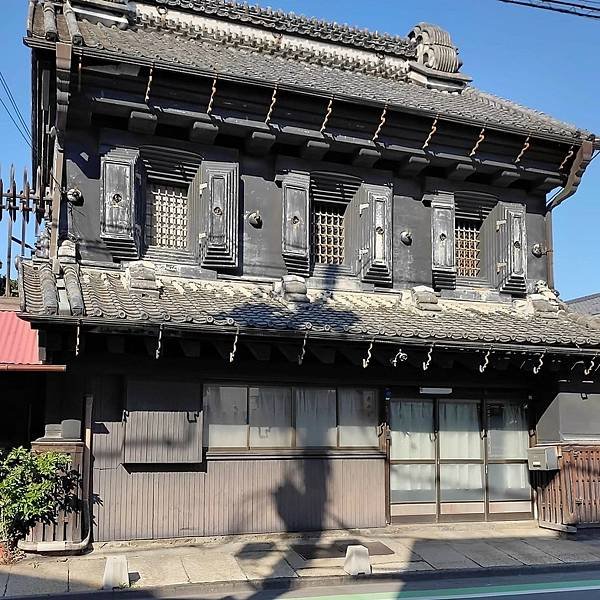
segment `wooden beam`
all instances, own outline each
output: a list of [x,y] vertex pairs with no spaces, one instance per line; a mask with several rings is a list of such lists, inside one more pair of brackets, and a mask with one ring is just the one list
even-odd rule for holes
[[447,178],[453,181],[464,181],[476,171],[476,167],[474,165],[466,163],[458,163],[446,171]]
[[302,158],[306,160],[322,160],[330,149],[331,148],[330,143],[324,141],[314,140],[308,140],[302,148],[300,153]]
[[371,168],[380,160],[381,156],[381,151],[371,148],[361,148],[355,155],[353,161],[352,160],[354,166],[361,167]]
[[188,358],[200,358],[202,346],[199,340],[191,339],[180,339],[179,343],[185,356]]
[[219,128],[212,122],[200,121],[195,121],[192,125],[189,132],[189,139],[194,142],[206,144],[212,144],[219,132]]
[[498,173],[492,177],[491,181],[493,185],[500,187],[507,187],[514,182],[519,179],[520,175],[517,171],[502,170]]
[[246,151],[250,154],[257,156],[264,156],[270,151],[276,140],[276,136],[273,134],[260,131],[254,131],[246,139]]
[[265,342],[247,341],[245,345],[256,360],[265,362],[270,360],[272,347],[271,343]]
[[296,363],[298,362],[298,358],[301,352],[302,347],[302,343],[300,342],[297,344],[281,343],[277,343],[276,347],[281,353],[289,362]]
[[421,173],[430,163],[430,159],[425,157],[415,156],[410,156],[403,160],[400,165],[398,169],[398,174],[401,176],[415,176]]
[[128,125],[129,131],[145,135],[154,135],[158,122],[157,116],[153,114],[134,110],[130,114]]
[[315,345],[310,347],[310,351],[314,354],[319,361],[324,364],[334,364],[336,355],[336,349],[332,347],[328,347],[324,346]]
[[109,353],[114,354],[125,354],[125,336],[121,335],[108,335],[105,337],[107,349]]

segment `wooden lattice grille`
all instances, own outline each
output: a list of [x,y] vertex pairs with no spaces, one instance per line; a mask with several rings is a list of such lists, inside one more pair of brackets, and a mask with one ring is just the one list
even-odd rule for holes
[[148,187],[146,215],[146,238],[148,246],[183,250],[187,247],[188,231],[188,210],[187,189],[182,187],[169,186],[152,182]]
[[344,216],[346,208],[346,204],[338,204],[326,202],[314,202],[312,213],[312,230],[313,236],[312,245],[313,259],[315,264],[335,265],[340,265],[344,263],[345,233],[344,226]]
[[460,277],[479,277],[481,273],[480,242],[480,226],[478,222],[464,221],[457,221],[455,229],[455,241],[456,253],[457,275]]

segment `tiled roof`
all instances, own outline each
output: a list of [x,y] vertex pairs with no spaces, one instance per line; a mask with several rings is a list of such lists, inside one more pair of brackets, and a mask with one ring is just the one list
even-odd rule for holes
[[19,318],[15,312],[9,311],[0,311],[0,365],[27,365],[40,364],[38,353],[38,338],[37,331],[33,330],[29,323]]
[[[115,56],[120,60],[186,70],[210,76],[218,75],[252,81],[260,85],[279,86],[312,91],[317,94],[365,102],[381,104],[434,117],[441,116],[462,122],[523,134],[531,134],[574,143],[590,136],[588,132],[534,110],[529,109],[468,86],[460,93],[434,90],[405,80],[397,67],[384,64],[373,58],[344,59],[334,54],[323,53],[306,55],[300,50],[264,48],[243,37],[232,43],[229,39],[211,40],[190,28],[184,30],[168,26],[160,27],[155,24],[125,30],[83,20],[78,23],[84,47],[77,51],[94,56]],[[34,15],[32,37],[45,38],[42,10],[39,6]],[[59,40],[71,41],[63,18],[57,18]]]
[[[424,310],[409,300],[411,293],[376,293],[309,290],[310,302],[286,302],[274,289],[273,285],[241,281],[201,280],[159,276],[159,291],[145,295],[131,290],[126,273],[82,266],[79,276],[84,312],[76,318],[86,322],[108,321],[125,325],[178,327],[203,330],[229,328],[233,331],[238,327],[262,333],[270,331],[296,333],[310,330],[331,337],[357,336],[361,338],[372,337],[440,341],[559,346],[600,347],[600,320],[575,319],[563,310],[545,317],[529,309],[526,299],[510,304],[441,300],[437,312]],[[23,261],[20,271],[24,311],[33,317],[48,318],[40,283],[40,270],[31,262]]]
[[571,300],[567,302],[570,309],[578,313],[585,314],[600,315],[600,293],[591,295]]
[[415,47],[407,37],[398,36],[361,29],[344,24],[334,23],[263,7],[235,2],[224,2],[220,0],[145,0],[148,3],[203,15],[251,25],[271,31],[279,31],[343,45],[352,46],[378,52],[383,52],[403,57],[411,57],[415,55]]

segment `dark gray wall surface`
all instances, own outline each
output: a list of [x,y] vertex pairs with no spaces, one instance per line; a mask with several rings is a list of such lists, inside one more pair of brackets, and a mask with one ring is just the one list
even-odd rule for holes
[[[531,254],[531,248],[536,242],[545,245],[544,215],[544,199],[540,196],[529,196],[523,191],[446,180],[402,179],[395,178],[393,182],[394,195],[393,208],[393,287],[400,289],[422,284],[431,286],[431,209],[423,203],[423,196],[433,180],[438,188],[453,191],[477,191],[492,195],[501,201],[521,203],[527,205],[527,240],[528,278],[530,282],[546,278],[546,257],[536,258]],[[371,180],[392,183],[389,173],[376,169],[359,169],[346,164],[313,162],[270,155],[263,157],[254,157],[242,152],[239,156],[240,166],[239,232],[240,246],[240,267],[229,272],[234,275],[274,278],[282,277],[286,272],[281,253],[282,200],[281,184],[275,180],[288,167],[356,173]],[[100,237],[100,220],[101,210],[99,194],[100,154],[113,145],[138,147],[150,144],[164,148],[165,157],[174,149],[196,152],[200,156],[218,160],[220,156],[231,160],[237,151],[230,148],[208,147],[193,143],[139,136],[124,132],[103,130],[96,136],[78,131],[69,133],[67,148],[67,179],[69,187],[79,187],[84,194],[84,205],[72,208],[72,231],[81,240],[80,247],[82,258],[93,261],[111,262],[110,251]],[[263,222],[260,228],[250,226],[247,216],[256,211],[260,212]],[[411,231],[413,238],[412,246],[405,245],[399,240],[402,231]],[[187,269],[186,274],[205,274],[210,275],[210,271]]]

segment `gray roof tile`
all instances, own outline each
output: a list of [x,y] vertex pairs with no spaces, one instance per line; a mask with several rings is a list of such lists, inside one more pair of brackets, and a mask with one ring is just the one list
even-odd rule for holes
[[568,301],[569,308],[575,312],[583,314],[600,315],[600,293],[595,294],[575,299]]
[[[166,277],[160,277],[160,295],[144,296],[131,292],[122,272],[81,267],[80,281],[85,307],[84,321],[93,322],[104,321],[125,322],[129,325],[167,325],[205,329],[211,326],[291,332],[316,331],[338,336],[344,334],[398,338],[412,338],[431,341],[444,340],[505,344],[556,345],[600,348],[600,319],[568,314],[564,309],[550,318],[520,310],[516,305],[441,300],[439,312],[423,311],[404,299],[401,293],[369,293],[309,291],[310,303],[286,303],[269,285],[242,281],[208,281]],[[40,291],[39,273],[33,261],[23,261],[20,270],[24,293],[24,312],[33,317],[47,317]]]

